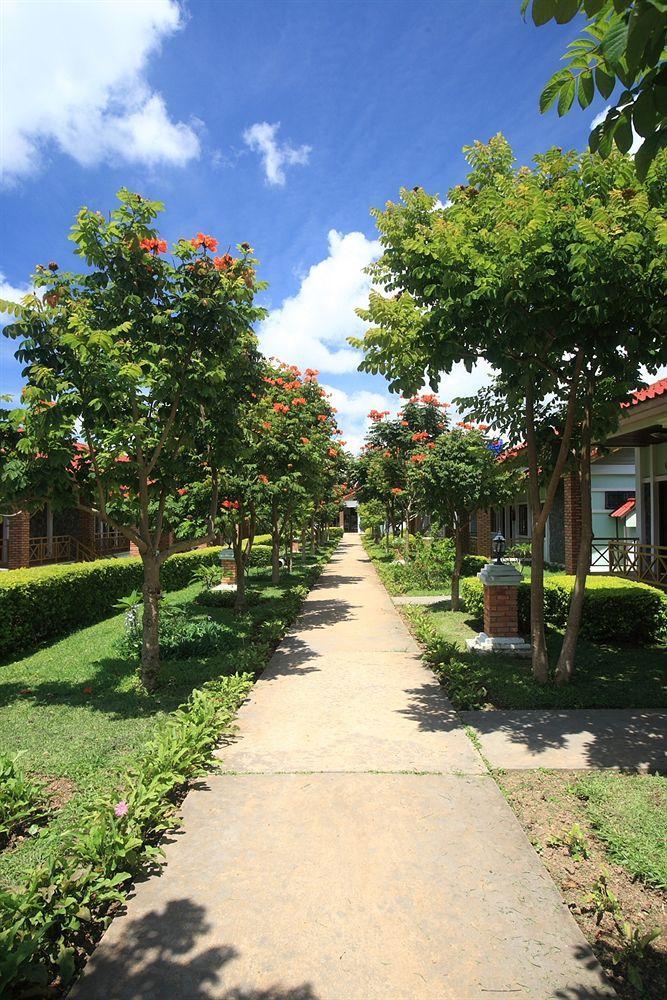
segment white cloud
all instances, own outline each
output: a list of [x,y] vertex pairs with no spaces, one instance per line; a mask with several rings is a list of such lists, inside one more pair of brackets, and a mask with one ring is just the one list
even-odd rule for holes
[[371,278],[363,273],[366,266],[379,255],[381,248],[378,241],[369,240],[360,232],[342,233],[332,230],[328,233],[329,255],[308,270],[295,296],[285,299],[280,307],[272,311],[259,328],[260,347],[266,356],[279,356],[284,361],[336,374],[355,371],[362,356],[346,344],[347,337],[361,335],[365,324],[355,315],[355,308],[367,304]]
[[368,414],[373,408],[380,411],[389,410],[394,416],[403,401],[398,395],[364,389],[348,392],[340,388],[322,383],[323,387],[330,395],[329,401],[338,411],[336,415],[338,423],[343,431],[343,438],[346,442],[346,450],[358,453],[363,443],[366,430],[369,424]]
[[[0,271],[0,300],[15,302],[19,302],[30,290],[30,286],[26,285],[20,287],[12,285],[6,278],[3,272]],[[8,313],[0,311],[0,328],[13,320],[13,316]]]
[[297,148],[292,147],[288,142],[280,143],[277,139],[277,133],[280,127],[280,123],[271,124],[266,122],[253,124],[243,132],[243,140],[250,149],[261,154],[266,180],[270,185],[284,186],[286,180],[284,166],[299,164],[307,164],[311,150],[311,146],[303,145]]
[[151,89],[146,78],[149,59],[156,54],[162,41],[182,26],[182,12],[177,0],[134,0],[122,4],[112,0],[78,3],[67,0],[3,0],[2,89],[0,152],[3,179],[8,181],[36,172],[52,143],[84,166],[106,159],[153,164],[164,162],[181,166],[200,153],[195,123],[173,122],[161,95]]
[[[637,134],[633,126],[632,130],[633,138],[632,144],[628,152],[630,155],[634,156],[644,141],[642,137]],[[590,125],[591,131],[604,121],[611,106],[607,105],[591,122]]]

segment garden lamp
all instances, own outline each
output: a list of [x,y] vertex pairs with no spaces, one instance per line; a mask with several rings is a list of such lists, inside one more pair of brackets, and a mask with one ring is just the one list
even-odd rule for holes
[[502,533],[498,532],[492,539],[492,552],[497,565],[502,563],[502,557],[505,552],[506,546],[506,541]]

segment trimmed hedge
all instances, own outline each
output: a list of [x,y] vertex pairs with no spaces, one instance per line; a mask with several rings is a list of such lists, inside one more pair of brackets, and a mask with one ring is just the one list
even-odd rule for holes
[[[39,643],[57,638],[73,630],[96,622],[111,614],[116,601],[142,586],[142,565],[139,556],[10,571],[0,574],[0,657],[16,656]],[[187,586],[197,565],[218,565],[220,548],[216,546],[173,555],[163,564],[161,575],[163,590],[176,590]]]
[[461,576],[464,577],[476,576],[490,561],[484,556],[472,555],[468,554],[463,556]]
[[[661,639],[667,630],[667,595],[648,585],[612,576],[589,576],[586,585],[582,622],[582,634],[593,642],[615,642],[649,645]],[[545,622],[549,628],[565,629],[571,594],[575,577],[563,574],[545,577]],[[483,620],[483,584],[475,578],[461,580],[461,596],[467,610],[476,620]],[[530,627],[530,583],[526,581],[519,584],[518,600],[519,630],[526,634]]]

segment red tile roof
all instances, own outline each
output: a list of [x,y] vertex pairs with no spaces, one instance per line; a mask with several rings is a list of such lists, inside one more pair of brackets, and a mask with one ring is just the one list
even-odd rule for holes
[[626,516],[634,510],[636,504],[636,500],[634,497],[629,499],[610,514],[611,517],[620,518]]
[[660,397],[667,392],[667,378],[663,378],[651,384],[643,389],[635,390],[630,401],[621,403],[621,407],[626,408],[639,405],[644,402]]

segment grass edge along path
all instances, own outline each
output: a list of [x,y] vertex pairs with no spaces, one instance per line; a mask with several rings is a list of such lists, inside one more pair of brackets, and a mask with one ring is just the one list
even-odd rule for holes
[[[0,996],[21,997],[64,994],[138,876],[156,871],[161,862],[160,838],[178,823],[176,812],[192,781],[212,766],[211,752],[230,727],[238,708],[261,670],[254,674],[242,673],[210,680],[193,691],[185,703],[167,716],[115,788],[106,788],[87,802],[79,824],[62,833],[60,851],[36,869],[24,886],[0,891]],[[262,670],[278,642],[296,618],[303,600],[299,600],[271,636],[271,647],[265,644]],[[311,587],[338,543],[325,547],[307,576]]]

